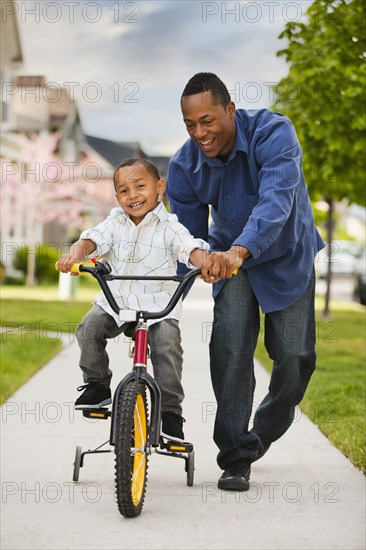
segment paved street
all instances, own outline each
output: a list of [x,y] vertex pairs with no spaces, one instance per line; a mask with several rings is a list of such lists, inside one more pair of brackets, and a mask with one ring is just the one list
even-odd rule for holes
[[[342,300],[348,302],[354,299],[353,295],[354,291],[354,279],[350,276],[334,276],[332,280],[331,287],[331,299]],[[326,283],[325,279],[321,279],[317,278],[316,283],[316,292],[321,295],[325,295],[326,289]]]
[[[1,424],[2,472],[2,550],[57,549],[158,549],[171,548],[194,549],[277,549],[282,550],[319,549],[365,549],[365,479],[338,450],[333,447],[312,422],[299,411],[292,427],[252,469],[251,487],[248,493],[219,492],[216,485],[220,472],[216,464],[216,450],[212,437],[215,403],[210,384],[208,362],[208,343],[212,314],[208,288],[198,280],[186,303],[182,328],[185,353],[184,383],[186,394],[184,409],[186,437],[193,441],[196,451],[195,486],[187,487],[183,461],[154,455],[150,459],[147,493],[142,515],[135,519],[124,519],[118,512],[113,493],[114,475],[113,453],[86,457],[78,485],[71,482],[75,445],[82,445],[83,449],[92,448],[108,439],[109,421],[88,421],[71,408],[81,381],[77,365],[78,349],[73,337],[58,356],[39,372],[3,406]],[[115,387],[119,378],[130,369],[126,343],[121,339],[109,345]],[[256,404],[265,395],[269,375],[257,364]]]

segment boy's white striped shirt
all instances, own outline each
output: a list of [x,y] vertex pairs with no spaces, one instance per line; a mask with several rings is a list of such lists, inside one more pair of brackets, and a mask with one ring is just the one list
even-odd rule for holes
[[[208,251],[209,247],[208,243],[200,239],[195,239],[183,225],[179,223],[176,215],[168,213],[162,202],[155,209],[147,214],[139,224],[135,225],[121,207],[113,208],[107,218],[94,228],[82,232],[80,239],[90,239],[97,245],[97,249],[93,252],[93,256],[104,256],[108,253],[108,260],[112,267],[112,273],[126,276],[130,275],[143,276],[149,275],[156,276],[170,276],[176,274],[176,264],[178,260],[189,267],[193,267],[189,262],[189,257],[192,250],[198,248]],[[178,284],[170,281],[113,281],[108,283],[117,302],[121,308],[131,310],[161,311],[166,307]],[[122,324],[117,314],[113,312],[102,292],[97,297],[95,303],[99,305],[114,318],[118,326]],[[168,317],[179,319],[182,307],[181,299]],[[157,321],[151,320],[149,324]]]

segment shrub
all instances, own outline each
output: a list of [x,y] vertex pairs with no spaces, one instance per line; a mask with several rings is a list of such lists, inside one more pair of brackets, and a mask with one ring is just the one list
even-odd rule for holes
[[[60,254],[59,248],[50,244],[41,244],[36,247],[35,271],[35,275],[39,283],[46,282],[57,282],[59,274],[55,269],[55,264]],[[14,267],[26,274],[29,249],[29,246],[21,246],[16,252],[14,264]]]

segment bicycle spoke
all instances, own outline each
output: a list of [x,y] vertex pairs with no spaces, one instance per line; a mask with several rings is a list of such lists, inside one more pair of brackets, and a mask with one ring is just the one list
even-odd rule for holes
[[133,481],[137,478],[141,469],[141,467],[145,465],[145,456],[142,456],[140,459],[139,464],[136,470],[132,476],[131,479]]

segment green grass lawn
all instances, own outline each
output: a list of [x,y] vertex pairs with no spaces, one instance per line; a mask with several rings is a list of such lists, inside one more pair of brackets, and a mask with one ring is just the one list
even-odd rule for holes
[[2,403],[55,355],[61,350],[62,344],[60,339],[61,333],[69,332],[74,333],[77,325],[91,306],[90,302],[94,299],[99,289],[94,285],[85,283],[78,288],[75,298],[71,301],[62,302],[57,300],[57,286],[40,286],[29,289],[17,286],[1,286],[1,300],[0,323],[5,331],[1,335],[0,403]]
[[61,333],[74,333],[81,319],[90,308],[90,303],[72,302],[50,302],[34,300],[27,300],[3,299],[1,305],[0,323],[3,328],[1,335],[0,397],[0,404],[5,400],[32,375],[49,361],[62,348]]
[[33,338],[29,335],[19,334],[11,334],[1,333],[2,340],[0,354],[1,361],[0,378],[0,402],[2,403],[23,384],[37,371],[43,366],[57,353],[62,349],[62,342],[58,339],[42,339],[39,343],[35,343]]
[[[1,291],[1,297],[4,299],[27,300],[54,301],[58,301],[58,286],[54,284],[37,285],[31,288],[25,286],[9,285],[3,285],[0,287]],[[81,274],[77,280],[78,283],[76,287],[75,292],[70,302],[87,302],[93,300],[100,290],[100,288],[96,280],[86,274]]]
[[32,333],[39,333],[43,335],[54,332],[75,332],[76,327],[82,318],[91,307],[91,303],[79,302],[70,302],[29,300],[3,299],[1,305],[0,322],[1,326],[6,327],[11,331],[15,332],[15,327],[22,327],[23,334]]
[[[344,303],[341,309],[334,307],[329,321],[323,321],[319,312],[317,312],[317,368],[310,382],[304,398],[300,407],[328,438],[338,448],[351,460],[356,467],[366,473],[366,460],[365,451],[366,445],[365,344],[365,311],[358,308],[347,310]],[[256,352],[256,358],[270,371],[273,364],[268,357],[261,337]]]

